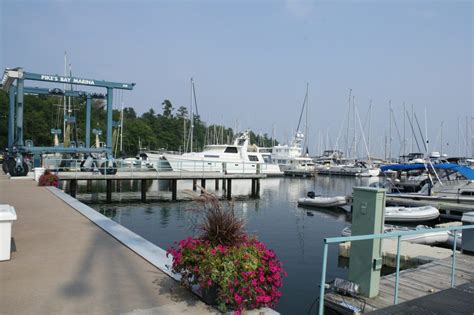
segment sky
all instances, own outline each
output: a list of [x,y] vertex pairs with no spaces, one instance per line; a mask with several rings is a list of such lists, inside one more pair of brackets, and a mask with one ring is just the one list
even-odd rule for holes
[[[474,1],[299,1],[295,0],[255,1],[193,1],[22,1],[0,0],[0,68],[22,66],[26,71],[49,74],[62,74],[64,70],[64,50],[68,53],[74,76],[112,81],[136,83],[135,90],[115,95],[140,113],[152,108],[160,113],[163,99],[169,99],[176,108],[190,105],[190,77],[194,78],[199,112],[203,120],[243,130],[249,128],[259,133],[275,134],[279,141],[285,142],[295,133],[307,84],[309,84],[308,141],[312,153],[335,146],[339,134],[338,148],[345,150],[347,133],[353,133],[355,128],[347,125],[346,113],[350,88],[360,116],[359,131],[364,123],[372,155],[387,155],[389,139],[389,100],[393,109],[392,130],[392,155],[398,155],[403,139],[403,102],[410,112],[412,104],[424,134],[428,130],[429,151],[440,151],[441,128],[443,135],[443,153],[456,155],[473,151],[471,122],[474,110],[473,84]],[[411,149],[410,123],[405,119],[406,149]],[[370,133],[366,116],[372,99]]]

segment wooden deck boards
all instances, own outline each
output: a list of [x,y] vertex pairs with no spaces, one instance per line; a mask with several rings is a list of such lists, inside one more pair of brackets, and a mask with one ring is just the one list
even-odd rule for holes
[[[400,272],[398,302],[401,303],[426,296],[434,293],[446,290],[451,288],[451,264],[452,258],[448,257],[440,260],[433,261],[433,262],[410,269],[404,270]],[[394,301],[395,273],[381,278],[379,289],[379,295],[374,298],[364,298],[367,304],[364,312],[368,312],[385,308],[392,306]],[[470,256],[456,253],[456,267],[455,284],[458,286],[474,281],[474,256]],[[325,299],[334,301],[338,299],[334,293],[327,293]],[[359,301],[344,296],[346,302],[351,302],[355,305],[360,305]]]

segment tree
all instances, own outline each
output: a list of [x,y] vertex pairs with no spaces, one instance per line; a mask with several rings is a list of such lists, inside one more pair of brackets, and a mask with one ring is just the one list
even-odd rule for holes
[[180,106],[177,111],[177,115],[175,115],[179,118],[183,118],[184,119],[188,118],[188,111],[186,107],[182,106]]
[[171,102],[169,100],[165,99],[162,104],[163,110],[163,117],[168,118],[172,118],[172,112],[173,108]]

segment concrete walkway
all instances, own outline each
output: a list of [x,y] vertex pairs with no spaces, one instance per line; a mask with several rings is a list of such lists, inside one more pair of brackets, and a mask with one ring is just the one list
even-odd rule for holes
[[0,314],[7,314],[156,314],[210,314],[216,312],[203,303],[187,290],[180,287],[178,283],[150,264],[102,230],[43,187],[38,187],[32,179],[10,180],[5,175],[0,175],[0,203],[14,205],[19,219],[14,223],[12,233],[16,250],[9,261],[0,262]]

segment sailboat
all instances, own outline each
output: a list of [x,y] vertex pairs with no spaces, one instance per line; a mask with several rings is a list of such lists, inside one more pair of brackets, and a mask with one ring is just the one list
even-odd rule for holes
[[308,130],[308,101],[309,83],[306,87],[306,92],[301,111],[296,133],[289,145],[280,145],[272,147],[272,153],[271,158],[273,162],[279,165],[281,171],[282,171],[289,175],[310,175],[314,173],[315,167],[314,161],[309,157],[306,139],[304,133],[299,130],[304,111],[306,111],[306,133]]

